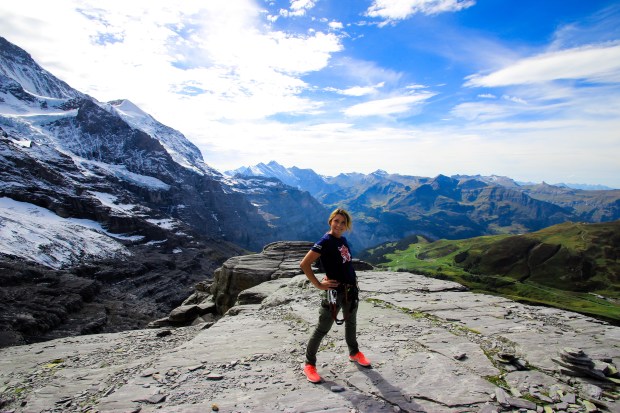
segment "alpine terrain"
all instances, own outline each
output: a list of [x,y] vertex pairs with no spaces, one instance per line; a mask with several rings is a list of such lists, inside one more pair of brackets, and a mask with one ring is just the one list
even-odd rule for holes
[[162,124],[127,100],[101,102],[74,89],[38,65],[28,53],[0,37],[0,282],[2,286],[0,293],[0,346],[87,332],[118,331],[141,326],[165,313],[185,299],[196,283],[203,280],[226,259],[247,250],[259,250],[267,243],[280,239],[313,239],[319,236],[325,213],[323,207],[306,193],[269,179],[229,179],[205,163],[199,150],[179,132]]

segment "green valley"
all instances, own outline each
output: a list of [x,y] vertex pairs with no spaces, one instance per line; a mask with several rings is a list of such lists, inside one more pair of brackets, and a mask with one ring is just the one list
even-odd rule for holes
[[360,257],[377,266],[394,270],[421,273],[431,277],[449,279],[459,282],[474,291],[500,295],[525,303],[550,306],[570,310],[620,324],[620,221],[602,223],[578,223],[568,222],[556,225],[534,232],[518,235],[502,235],[484,236],[459,240],[439,240],[431,243],[419,235],[397,242],[384,244],[364,252]]

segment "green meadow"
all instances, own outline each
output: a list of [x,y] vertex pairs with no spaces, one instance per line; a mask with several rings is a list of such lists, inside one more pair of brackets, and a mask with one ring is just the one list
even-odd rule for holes
[[397,271],[408,271],[438,278],[456,281],[475,291],[502,296],[524,303],[554,307],[582,313],[620,325],[620,220],[608,223],[587,224],[567,222],[527,234],[486,236],[460,240],[441,240],[430,242],[418,235],[398,242],[385,244],[365,252],[360,258],[365,259],[379,267]]

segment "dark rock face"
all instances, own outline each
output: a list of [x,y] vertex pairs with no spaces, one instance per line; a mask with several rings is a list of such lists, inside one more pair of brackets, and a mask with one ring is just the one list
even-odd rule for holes
[[[83,278],[62,271],[58,271],[34,264],[24,263],[19,260],[5,259],[0,265],[0,281],[2,285],[0,292],[0,300],[3,304],[0,313],[0,346],[4,346],[16,344],[24,344],[27,337],[38,337],[59,326],[70,314],[80,311],[86,302],[90,302],[101,288],[101,284],[95,280]],[[106,316],[104,311],[101,315]]]
[[200,243],[185,245],[163,245],[156,249],[135,246],[131,248],[132,256],[125,260],[90,263],[70,270],[55,270],[39,265],[5,257],[0,262],[0,303],[0,347],[41,341],[68,336],[144,328],[150,321],[165,315],[172,309],[180,305],[193,291],[195,285],[207,279],[233,250],[241,254],[241,249],[232,250],[227,246],[217,250]]

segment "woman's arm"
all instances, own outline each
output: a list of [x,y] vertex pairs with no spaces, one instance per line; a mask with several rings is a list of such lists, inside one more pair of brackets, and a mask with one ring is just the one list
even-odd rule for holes
[[315,287],[321,290],[327,290],[337,288],[339,283],[326,277],[320,281],[317,279],[311,266],[313,262],[317,260],[320,256],[320,254],[314,251],[310,250],[302,260],[300,263],[300,266],[306,276]]

